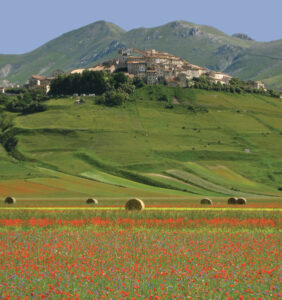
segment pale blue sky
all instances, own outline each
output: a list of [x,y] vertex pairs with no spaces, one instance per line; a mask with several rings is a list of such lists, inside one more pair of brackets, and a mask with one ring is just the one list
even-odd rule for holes
[[230,35],[239,32],[245,33],[259,41],[270,41],[282,38],[282,0],[137,0],[36,0],[0,0],[0,54],[24,53],[32,50],[68,31],[78,28],[99,20],[110,21],[127,30],[140,27],[153,27],[177,20],[183,20],[215,27]]

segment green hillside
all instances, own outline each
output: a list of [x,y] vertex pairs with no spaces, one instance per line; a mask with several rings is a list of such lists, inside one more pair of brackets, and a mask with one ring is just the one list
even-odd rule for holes
[[67,33],[45,44],[34,51],[21,55],[0,55],[0,79],[7,79],[13,82],[18,82],[22,83],[31,77],[32,74],[52,74],[52,70],[61,69],[67,71],[71,69],[92,65],[106,57],[108,53],[123,46],[117,42],[125,31],[114,24],[100,21]]
[[[11,136],[19,141],[9,156],[4,148],[0,147],[0,191],[0,195],[4,196],[11,193],[23,197],[70,197],[75,198],[91,194],[101,197],[122,197],[126,196],[159,197],[215,196],[234,195],[268,197],[282,195],[278,189],[281,185],[282,179],[281,139],[282,127],[281,119],[282,103],[280,99],[251,94],[243,95],[183,88],[171,88],[164,86],[146,86],[135,91],[130,97],[130,101],[119,107],[108,107],[101,105],[96,105],[93,97],[85,97],[85,104],[77,105],[72,98],[54,99],[47,101],[48,111],[26,115],[1,111],[1,118],[5,116],[13,119],[12,126],[2,132],[2,137]],[[164,94],[174,103],[173,108],[166,108],[166,103],[157,100]],[[205,109],[192,111],[190,106]]]
[[155,28],[138,28],[127,32],[114,24],[103,21],[99,21],[65,34],[28,53],[21,55],[0,55],[0,86],[5,79],[12,82],[23,83],[33,74],[42,74],[51,75],[55,69],[61,69],[65,71],[81,67],[88,67],[117,56],[117,49],[129,47],[141,49],[149,49],[153,48],[159,51],[165,51],[183,58],[192,63],[214,70],[219,70],[242,79],[261,79],[266,81],[268,87],[282,91],[280,76],[282,72],[282,40],[266,43],[240,39],[226,34],[212,27],[199,25],[183,21],[172,22]]

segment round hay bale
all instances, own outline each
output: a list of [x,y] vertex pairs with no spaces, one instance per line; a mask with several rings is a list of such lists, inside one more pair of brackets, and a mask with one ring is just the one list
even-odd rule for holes
[[16,199],[13,197],[6,197],[4,201],[6,204],[15,204],[16,203]]
[[234,205],[237,204],[237,198],[233,197],[230,197],[228,200],[228,204],[230,205]]
[[97,205],[98,204],[98,200],[93,198],[90,198],[86,200],[87,205],[88,204],[92,204]]
[[242,205],[246,205],[247,204],[247,200],[245,198],[241,197],[237,199],[237,204]]
[[212,200],[208,198],[205,198],[201,200],[200,203],[201,204],[208,205],[212,205],[213,204]]
[[145,206],[144,202],[142,200],[135,198],[128,200],[125,206],[125,209],[128,210],[136,210],[140,211],[144,210]]

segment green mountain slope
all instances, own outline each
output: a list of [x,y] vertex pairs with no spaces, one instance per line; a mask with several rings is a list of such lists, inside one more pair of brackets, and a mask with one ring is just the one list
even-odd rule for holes
[[151,48],[161,51],[165,51],[179,56],[195,64],[215,70],[219,70],[244,79],[264,79],[269,87],[282,90],[280,78],[282,71],[282,40],[266,43],[242,39],[228,35],[212,27],[199,25],[183,21],[172,22],[165,25],[153,28],[139,28],[127,32],[112,23],[100,21],[65,34],[35,50],[23,55],[0,55],[0,82],[6,80],[23,83],[33,74],[51,74],[54,69],[72,70],[72,68],[92,66],[99,62],[115,57],[118,48],[131,47],[140,49]]
[[[108,52],[113,50],[117,51],[117,49],[123,46],[117,42],[125,31],[113,24],[101,21],[89,25],[65,34],[51,41],[37,49],[29,53],[22,55],[4,55],[0,56],[0,79],[8,77],[8,80],[12,81],[24,82],[33,74],[51,74],[53,70],[58,69],[68,70],[89,65],[93,65],[97,61],[107,56]],[[3,76],[4,72],[8,76]]]
[[[0,170],[8,170],[0,174],[0,196],[11,193],[29,197],[38,194],[48,197],[79,197],[92,193],[99,196],[108,197],[140,196],[147,197],[159,197],[212,196],[235,195],[263,197],[282,195],[278,189],[281,185],[282,179],[281,137],[282,131],[281,121],[282,103],[280,99],[254,95],[239,95],[191,89],[171,88],[164,86],[147,86],[135,91],[130,101],[120,107],[107,107],[94,104],[94,98],[85,97],[86,104],[76,105],[73,98],[48,100],[48,111],[27,115],[8,114],[13,118],[13,126],[4,132],[17,138],[18,142],[12,158],[0,147]],[[167,109],[164,103],[157,100],[163,94],[178,100],[173,109]],[[193,112],[186,107],[190,105],[204,106],[208,111]]]
[[248,51],[239,55],[234,59],[232,64],[226,70],[227,72],[232,74],[243,79],[247,79],[251,78],[264,80],[267,85],[271,86],[275,86],[277,89],[282,91],[282,82],[277,78],[281,78],[282,72],[282,40],[273,42],[260,44],[261,45],[254,45],[248,49]]

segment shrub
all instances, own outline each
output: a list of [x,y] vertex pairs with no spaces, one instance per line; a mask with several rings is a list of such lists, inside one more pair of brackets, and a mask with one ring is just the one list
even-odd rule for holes
[[121,91],[116,91],[112,90],[114,91],[110,91],[105,94],[105,105],[108,106],[118,106],[123,104],[126,99],[127,101],[128,96],[129,95]]
[[158,100],[159,101],[168,102],[169,100],[167,95],[163,95],[159,97]]
[[134,84],[136,88],[141,88],[145,86],[145,83],[144,82],[140,77],[136,76],[135,78],[134,76],[133,83]]
[[28,105],[23,108],[22,113],[27,114],[31,113],[42,112],[46,110],[47,110],[47,106],[38,102],[34,101],[35,102],[32,102]]
[[4,94],[0,94],[0,104],[4,104],[8,102],[7,101],[9,100],[9,97],[8,96]]

